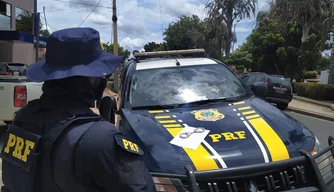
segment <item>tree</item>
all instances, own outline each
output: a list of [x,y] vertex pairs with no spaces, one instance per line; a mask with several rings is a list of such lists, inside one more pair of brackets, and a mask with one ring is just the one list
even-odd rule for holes
[[232,43],[234,38],[233,39],[233,34],[232,30],[234,21],[238,19],[250,18],[253,13],[255,17],[255,11],[257,3],[257,0],[211,0],[207,3],[206,7],[208,8],[209,19],[210,18],[214,20],[216,24],[221,25],[225,24],[227,29],[225,33],[224,32],[225,50],[225,55],[228,59],[230,52]]
[[[123,48],[122,46],[118,45],[118,54],[119,56],[123,56],[123,62],[124,62],[126,58],[130,56],[131,52],[128,50]],[[114,48],[113,44],[109,44],[109,43],[107,44],[103,43],[104,50],[109,53],[113,54],[114,52]]]
[[24,11],[16,17],[17,22],[16,23],[16,30],[19,31],[27,32],[28,33],[33,34],[33,14],[27,11]]
[[[213,19],[207,18],[201,21],[198,16],[194,15],[191,17],[182,16],[179,21],[171,23],[164,33],[166,35],[164,43],[160,44],[158,48],[153,48],[153,51],[172,50],[188,49],[199,48],[204,48],[207,54],[207,56],[212,57],[217,59],[221,59],[221,51],[224,44],[222,37],[226,29],[225,25],[217,25]],[[153,43],[144,45],[150,50],[152,49],[148,46],[155,46]]]
[[[26,32],[32,34],[33,34],[33,14],[27,11],[23,11],[23,13],[19,14],[16,19],[17,19],[16,26],[16,30],[19,31]],[[49,35],[50,37],[50,32],[46,29],[42,30],[43,26],[43,24],[41,21],[39,26],[40,28],[40,36],[47,38]]]
[[167,42],[168,49],[173,50],[192,49],[198,47],[198,46],[194,39],[194,33],[197,28],[199,28],[200,24],[200,20],[198,16],[194,15],[192,17],[182,16],[179,19],[179,21],[170,23],[167,29],[165,30],[164,35],[167,36],[163,39]]
[[305,51],[306,47],[306,43],[310,35],[310,31],[312,26],[313,26],[317,23],[321,23],[323,19],[328,13],[330,9],[331,5],[330,0],[272,0],[271,2],[274,6],[272,7],[282,10],[277,12],[281,14],[275,15],[284,23],[289,22],[291,18],[302,29],[301,44],[298,52],[299,56],[296,71],[296,81],[300,82],[302,77],[302,73],[306,60],[306,55]]
[[161,45],[154,42],[150,42],[144,45],[145,52],[150,52],[154,51],[154,50],[159,48],[160,46]]
[[218,25],[215,22],[215,20],[209,18],[205,18],[200,24],[198,28],[194,29],[193,30],[193,40],[195,41],[199,48],[204,48],[206,52],[207,56],[212,57],[218,59],[222,59],[222,49],[224,46],[224,42],[222,38],[226,30],[226,26],[224,24]]
[[40,36],[42,36],[42,37],[46,38],[50,36],[50,32],[46,29],[42,30],[40,30]]
[[242,47],[231,53],[229,58],[225,59],[224,62],[230,65],[234,65],[238,68],[242,69],[247,68],[247,69],[251,68],[252,63],[253,65],[253,60],[252,55],[249,51],[244,48],[246,47]]

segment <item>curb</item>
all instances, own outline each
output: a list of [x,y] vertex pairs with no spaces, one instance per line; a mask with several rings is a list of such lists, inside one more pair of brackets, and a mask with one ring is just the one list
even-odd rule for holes
[[294,95],[293,96],[294,99],[303,101],[319,105],[326,107],[328,107],[332,109],[334,112],[334,104],[332,104],[324,102],[318,101],[311,99],[306,98]]
[[285,110],[288,111],[290,111],[306,115],[314,117],[321,119],[327,120],[330,121],[334,121],[334,116],[330,116],[323,114],[317,113],[310,111],[305,110],[293,107],[289,107]]

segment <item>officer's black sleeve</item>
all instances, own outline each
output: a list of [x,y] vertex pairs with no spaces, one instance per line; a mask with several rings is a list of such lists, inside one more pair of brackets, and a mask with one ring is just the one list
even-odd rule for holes
[[155,188],[153,180],[145,165],[141,159],[141,155],[128,151],[116,142],[115,138],[116,128],[111,124],[107,122],[98,122],[83,135],[78,144],[75,154],[75,172],[77,176],[82,178],[80,180],[91,186],[95,186],[107,192],[124,191],[148,192],[155,191]]

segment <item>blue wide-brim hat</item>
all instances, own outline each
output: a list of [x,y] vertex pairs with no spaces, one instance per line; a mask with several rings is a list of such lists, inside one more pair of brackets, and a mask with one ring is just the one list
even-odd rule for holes
[[60,79],[75,76],[98,77],[108,76],[114,72],[119,67],[122,60],[122,56],[116,56],[106,52],[102,49],[99,32],[91,28],[70,28],[68,29],[60,30],[53,33],[47,38],[47,48],[45,56],[45,60],[40,61],[29,66],[26,72],[26,75],[29,80],[37,82],[41,82],[49,80]]

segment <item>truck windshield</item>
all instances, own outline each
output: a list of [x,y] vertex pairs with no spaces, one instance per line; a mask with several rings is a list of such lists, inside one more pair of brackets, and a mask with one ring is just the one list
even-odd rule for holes
[[242,85],[240,81],[232,72],[227,69],[227,67],[219,64],[211,64],[209,65],[204,65],[164,68],[141,70],[136,71],[132,77],[128,99],[132,107],[151,106],[185,104],[202,100],[226,98],[237,98],[250,97],[251,93]]

